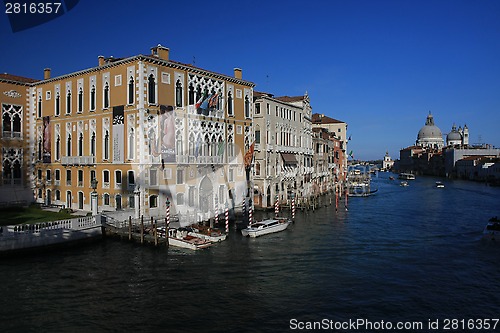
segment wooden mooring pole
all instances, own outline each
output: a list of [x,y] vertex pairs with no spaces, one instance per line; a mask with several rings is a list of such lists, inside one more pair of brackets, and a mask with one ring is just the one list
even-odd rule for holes
[[132,240],[132,227],[131,216],[129,216],[128,231],[129,241]]
[[140,230],[140,239],[142,245],[144,242],[144,230],[143,215],[141,215]]

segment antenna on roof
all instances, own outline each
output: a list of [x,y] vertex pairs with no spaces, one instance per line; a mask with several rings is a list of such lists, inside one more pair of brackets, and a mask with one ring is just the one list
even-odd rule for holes
[[195,56],[193,56],[193,60],[192,63],[194,67],[195,64]]

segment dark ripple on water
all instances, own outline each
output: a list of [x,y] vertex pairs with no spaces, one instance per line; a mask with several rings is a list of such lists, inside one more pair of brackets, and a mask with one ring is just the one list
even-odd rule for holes
[[481,240],[482,228],[490,216],[497,215],[499,190],[471,183],[447,183],[444,191],[435,190],[432,179],[421,178],[411,184],[409,188],[402,188],[385,179],[374,179],[380,190],[376,196],[368,198],[350,198],[348,212],[341,208],[337,214],[331,205],[314,212],[297,212],[297,222],[284,232],[256,239],[246,239],[232,231],[228,240],[207,250],[196,252],[175,249],[165,250],[108,240],[104,242],[59,252],[0,261],[1,300],[0,313],[2,332],[126,332],[130,331],[209,332],[277,332],[289,330],[289,319],[318,321],[324,318],[342,321],[360,318],[389,321],[406,320],[426,321],[437,318],[481,318],[498,316],[500,300],[498,283],[500,246]]

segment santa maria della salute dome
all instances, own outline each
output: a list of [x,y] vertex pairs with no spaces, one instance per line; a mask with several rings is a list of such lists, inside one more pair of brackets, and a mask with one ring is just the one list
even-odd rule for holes
[[434,123],[434,119],[430,111],[427,117],[425,125],[419,131],[417,136],[416,145],[419,146],[429,148],[440,149],[444,147],[444,143],[443,136],[441,131]]

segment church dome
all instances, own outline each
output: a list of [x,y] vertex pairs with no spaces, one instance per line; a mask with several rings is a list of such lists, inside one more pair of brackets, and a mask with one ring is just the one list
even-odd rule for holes
[[444,146],[444,142],[442,133],[440,129],[434,124],[434,120],[432,115],[433,114],[429,113],[425,124],[418,133],[417,138],[417,145],[425,147],[440,148]]
[[458,131],[455,125],[453,125],[450,133],[448,133],[446,141],[447,141],[447,145],[452,145],[461,144],[462,142],[462,134],[460,133],[461,127]]

